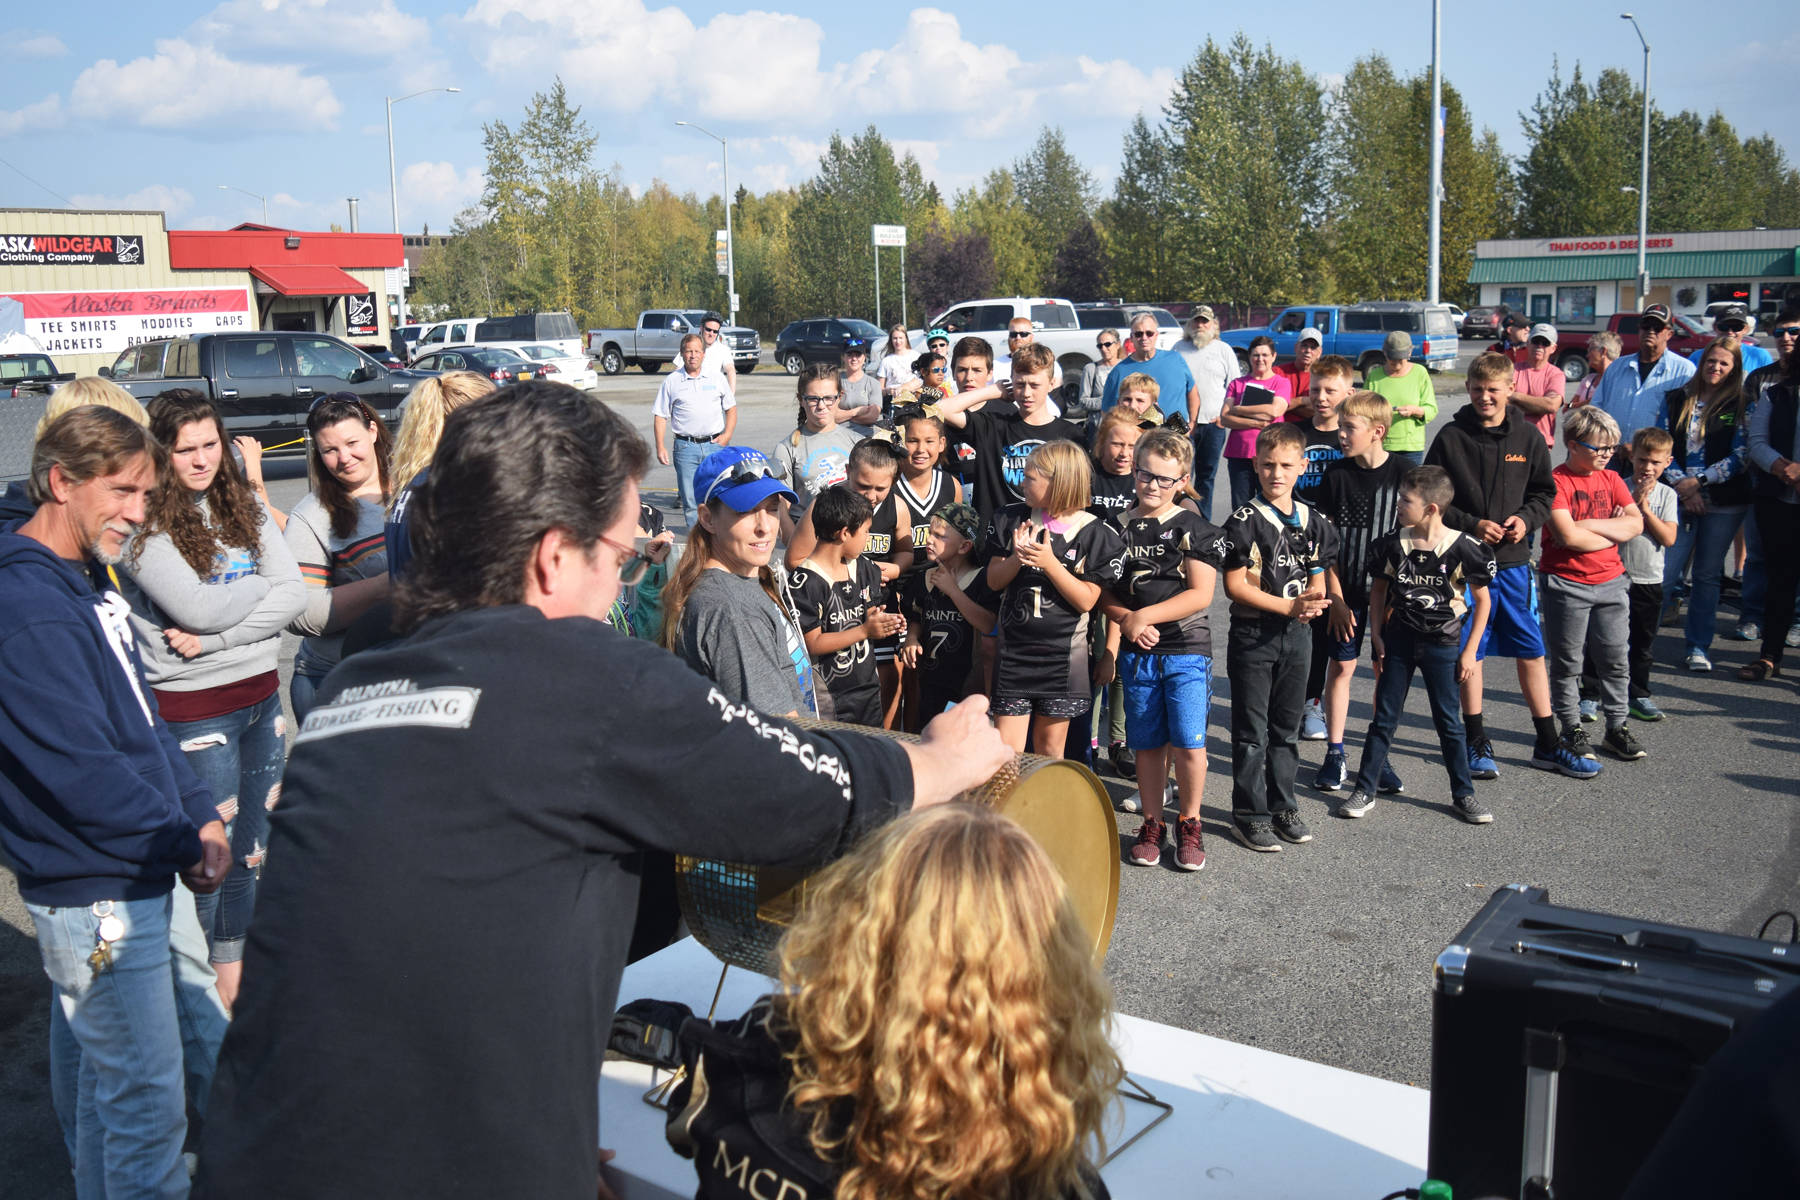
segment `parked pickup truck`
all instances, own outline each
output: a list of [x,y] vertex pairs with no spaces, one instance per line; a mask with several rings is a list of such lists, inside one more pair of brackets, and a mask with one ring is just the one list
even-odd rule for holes
[[25,352],[0,354],[0,393],[15,397],[28,394],[48,394],[75,377],[73,372],[58,372],[52,360],[44,353]]
[[[927,331],[940,328],[949,334],[952,344],[964,336],[980,336],[991,346],[997,359],[1010,354],[1007,337],[1009,322],[1022,316],[1032,321],[1036,342],[1050,348],[1067,383],[1077,383],[1083,366],[1098,359],[1095,330],[1083,327],[1076,307],[1066,299],[1034,297],[1011,297],[973,300],[954,305],[930,320],[922,329],[910,330],[908,336],[914,354],[924,352]],[[1178,327],[1163,327],[1157,343],[1160,349],[1170,349],[1181,335]]]
[[287,448],[303,436],[307,411],[318,397],[341,391],[356,393],[392,425],[402,401],[413,386],[437,372],[387,368],[341,340],[325,334],[293,331],[200,334],[183,338],[157,339],[126,348],[111,367],[99,371],[144,401],[169,388],[188,387],[210,396],[224,417],[228,436],[251,433],[267,446]]
[[1371,302],[1352,306],[1306,305],[1289,307],[1276,315],[1267,328],[1228,329],[1219,335],[1247,363],[1248,344],[1259,335],[1273,339],[1279,363],[1291,360],[1301,330],[1316,328],[1322,337],[1322,354],[1346,357],[1366,376],[1370,368],[1383,362],[1383,345],[1388,334],[1397,330],[1408,333],[1413,343],[1412,360],[1434,370],[1453,369],[1459,352],[1457,322],[1447,306],[1412,302]]
[[[1563,370],[1568,382],[1579,382],[1590,372],[1586,357],[1589,342],[1602,328],[1581,329],[1557,326],[1558,340],[1554,360]],[[1674,331],[1666,350],[1684,357],[1710,344],[1715,335],[1704,331],[1693,318],[1675,313],[1673,320]],[[1622,343],[1621,357],[1636,355],[1639,347],[1638,327],[1639,313],[1613,313],[1604,329],[1618,335]]]
[[[680,341],[689,333],[698,333],[708,310],[698,309],[643,310],[634,329],[589,329],[584,338],[585,348],[591,357],[599,360],[603,373],[615,376],[634,364],[646,374],[655,374],[667,363],[678,362]],[[736,371],[747,373],[754,370],[761,356],[760,335],[753,329],[737,326],[723,326],[720,335],[732,352]]]

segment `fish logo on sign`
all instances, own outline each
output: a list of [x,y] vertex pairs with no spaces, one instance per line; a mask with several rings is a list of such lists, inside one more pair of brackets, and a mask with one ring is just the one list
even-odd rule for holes
[[120,264],[137,264],[142,262],[143,250],[143,239],[138,237],[119,236],[116,240],[116,262]]

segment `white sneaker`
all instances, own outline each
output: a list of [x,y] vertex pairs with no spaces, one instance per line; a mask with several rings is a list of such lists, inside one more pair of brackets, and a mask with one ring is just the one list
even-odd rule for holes
[[1686,669],[1691,672],[1709,672],[1713,670],[1713,666],[1708,655],[1703,651],[1695,649],[1689,652],[1685,660]]
[[1785,645],[1791,648],[1800,648],[1800,622],[1796,622],[1795,624],[1791,625],[1784,638]]
[[1305,706],[1302,729],[1300,734],[1301,740],[1325,740],[1327,736],[1327,727],[1320,701],[1308,701]]
[[1134,790],[1119,800],[1119,810],[1128,813],[1138,813],[1142,811],[1142,804],[1140,791]]

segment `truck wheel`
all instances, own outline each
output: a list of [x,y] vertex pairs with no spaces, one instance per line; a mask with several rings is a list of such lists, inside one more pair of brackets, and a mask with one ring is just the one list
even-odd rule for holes
[[798,376],[805,368],[805,358],[799,351],[790,351],[783,360],[783,367],[790,376]]
[[608,346],[603,351],[600,357],[601,370],[608,376],[615,376],[623,372],[625,364],[622,355],[616,347]]
[[1366,385],[1370,373],[1373,368],[1382,364],[1384,360],[1380,353],[1368,353],[1358,362],[1358,368]]
[[1569,383],[1577,383],[1584,379],[1589,373],[1589,367],[1584,354],[1570,354],[1563,357],[1558,364]]
[[663,365],[660,360],[639,360],[637,364],[638,368],[646,375],[654,375],[658,373]]

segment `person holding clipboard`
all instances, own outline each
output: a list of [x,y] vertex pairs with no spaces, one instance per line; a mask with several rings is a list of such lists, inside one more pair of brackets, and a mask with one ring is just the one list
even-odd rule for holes
[[1284,420],[1293,396],[1291,380],[1274,372],[1276,353],[1273,341],[1264,335],[1251,340],[1248,352],[1250,373],[1231,381],[1227,386],[1219,423],[1230,431],[1224,450],[1228,473],[1232,511],[1242,508],[1256,495],[1258,489],[1254,459],[1257,434],[1266,426]]

